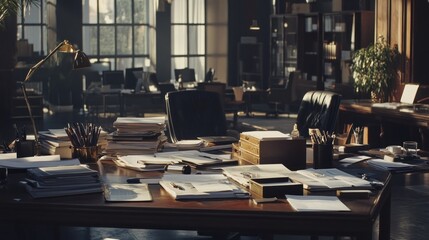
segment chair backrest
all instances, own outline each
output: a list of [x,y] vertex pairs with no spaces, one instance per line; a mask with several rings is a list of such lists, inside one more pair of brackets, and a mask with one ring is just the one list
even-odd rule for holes
[[214,92],[210,92],[197,90],[186,90],[182,91],[168,92],[165,97],[166,107],[166,111],[168,122],[168,129],[171,142],[176,142],[181,140],[192,139],[203,136],[222,136],[227,134],[227,126],[225,114],[218,94]]
[[199,82],[197,85],[197,89],[199,90],[211,92],[215,92],[215,93],[219,94],[220,100],[221,98],[221,103],[224,104],[225,99],[226,85],[225,83],[217,82]]
[[196,80],[195,73],[195,69],[191,68],[186,68],[182,69],[176,69],[174,70],[175,76],[176,81],[179,82],[179,77],[181,81],[182,82],[195,82]]
[[302,100],[298,111],[297,120],[297,124],[301,135],[305,137],[309,136],[308,131],[309,128],[317,128],[323,131],[333,132],[335,128],[336,121],[338,116],[339,107],[341,99],[341,95],[339,94],[327,91],[308,91],[304,96]]
[[136,89],[136,85],[140,77],[141,78],[142,78],[143,72],[143,67],[138,67],[140,68],[126,68],[125,71],[125,75],[124,88],[127,89]]

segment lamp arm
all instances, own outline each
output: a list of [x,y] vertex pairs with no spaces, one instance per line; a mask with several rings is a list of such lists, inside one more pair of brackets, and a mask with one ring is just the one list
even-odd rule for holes
[[26,90],[25,83],[26,82],[22,82],[21,87],[24,98],[30,118],[32,125],[34,134],[36,151],[36,155],[40,155],[39,139],[34,118],[32,113],[31,108]]
[[24,80],[24,82],[25,82],[29,81],[35,72],[51,57],[55,52],[59,50],[59,48],[66,44],[68,44],[68,40],[64,40],[64,41],[59,43],[47,56],[32,67],[31,67]]
[[36,155],[40,155],[40,151],[39,140],[35,122],[32,112],[27,93],[25,83],[31,79],[31,78],[38,69],[56,52],[64,45],[69,43],[66,39],[64,41],[58,44],[47,56],[32,67],[31,67],[24,80],[21,84],[21,88],[27,108],[31,121],[33,129],[35,139]]

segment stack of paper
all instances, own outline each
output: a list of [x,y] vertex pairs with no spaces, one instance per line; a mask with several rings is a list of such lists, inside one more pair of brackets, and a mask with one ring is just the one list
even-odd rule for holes
[[59,155],[63,158],[68,159],[72,158],[71,142],[67,134],[64,129],[50,129],[47,131],[39,131],[40,150],[42,154],[55,155]]
[[23,169],[39,167],[62,166],[66,166],[79,165],[80,163],[78,159],[61,160],[59,155],[52,155],[17,158],[16,157],[16,153],[8,153],[6,154],[1,154],[0,161],[0,166],[5,167],[11,169]]
[[108,136],[105,152],[110,155],[120,155],[143,154],[149,154],[157,152],[157,151],[167,139],[164,134],[165,126],[165,117],[152,117],[148,118],[138,117],[118,117],[112,125],[117,129]]
[[159,156],[157,157],[152,154],[148,154],[144,155],[132,155],[118,156],[117,159],[112,159],[118,166],[127,168],[140,171],[155,171],[164,170],[166,165],[177,163],[178,161],[172,158]]
[[299,170],[289,175],[289,176],[293,181],[302,183],[305,189],[314,191],[315,190],[326,190],[349,189],[373,189],[371,182],[352,175],[340,170],[335,168],[319,169],[314,169],[311,168],[307,169]]
[[295,195],[286,195],[286,199],[295,211],[324,211],[322,212],[331,211],[352,211],[335,196],[327,196],[307,195],[303,196]]
[[381,159],[371,159],[366,162],[370,165],[377,168],[388,171],[409,171],[414,169],[417,167],[414,165],[402,162],[394,162],[388,161]]
[[291,171],[282,164],[261,164],[257,165],[242,165],[238,166],[226,167],[222,168],[223,170],[223,174],[234,181],[241,185],[245,187],[249,187],[249,180],[257,178],[270,178],[287,177],[290,175]]
[[118,202],[127,201],[152,201],[152,197],[147,184],[108,184],[104,186],[104,196],[106,201],[114,201]]
[[31,194],[32,197],[37,198],[72,195],[79,194],[93,193],[102,191],[102,185],[97,171],[90,169],[83,165],[75,165],[73,166],[60,166],[54,167],[32,168],[27,170],[27,178],[25,179],[27,191]]
[[232,183],[222,174],[208,174],[194,175],[172,174],[170,175],[166,175],[161,179],[160,184],[164,189],[176,199],[201,199],[224,198],[249,198],[249,193],[239,188]]
[[[52,155],[60,155],[60,157],[64,159],[68,159],[72,158],[72,144],[69,137],[64,129],[50,129],[47,131],[39,131],[39,137],[41,154]],[[101,149],[105,149],[107,142],[107,132],[101,130],[98,140],[98,144]]]
[[155,154],[155,156],[169,158],[182,163],[187,164],[194,167],[199,169],[218,168],[222,166],[235,165],[239,162],[235,159],[231,159],[229,154],[227,155],[222,155],[212,154],[195,150],[186,150],[188,151],[164,152],[160,152]]

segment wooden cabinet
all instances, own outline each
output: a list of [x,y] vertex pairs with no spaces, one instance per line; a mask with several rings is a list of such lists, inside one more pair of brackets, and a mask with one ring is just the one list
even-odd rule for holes
[[351,59],[354,51],[360,48],[365,47],[372,43],[374,39],[374,11],[349,11],[345,12],[316,13],[298,14],[271,15],[270,58],[270,86],[285,85],[289,79],[290,73],[296,71],[300,72],[300,81],[306,81],[305,85],[312,85],[318,89],[344,89],[343,85],[350,86],[352,83],[352,78],[350,70]]
[[262,43],[256,43],[239,43],[238,48],[238,67],[239,69],[238,74],[239,84],[248,84],[256,87],[257,88],[263,88],[264,84],[263,83],[263,78],[262,47]]
[[353,52],[372,43],[374,39],[374,12],[370,11],[366,11],[364,12],[349,12],[327,13],[323,15],[323,36],[322,45],[323,52],[322,65],[324,84],[324,89],[335,89],[336,84],[343,84],[347,85],[352,83],[352,78],[350,70],[350,66]]
[[288,81],[291,81],[292,72],[301,72],[300,77],[294,77],[295,80],[306,81],[305,85],[311,85],[318,86],[317,82],[321,80],[321,47],[320,43],[321,37],[320,27],[321,19],[321,14],[317,13],[311,13],[307,14],[297,14],[271,15],[271,36],[270,49],[271,53],[270,66],[270,87],[284,86],[288,86]]
[[302,28],[299,41],[301,45],[301,48],[299,60],[299,69],[301,70],[303,79],[311,82],[316,85],[318,89],[323,89],[322,79],[322,70],[321,57],[322,53],[321,36],[321,29],[322,15],[317,13],[312,14],[306,14],[300,16],[301,22],[301,28]]
[[296,71],[298,68],[298,53],[299,49],[298,42],[299,26],[298,15],[272,15],[270,22],[271,26],[270,47],[270,87],[277,86],[285,86],[289,79],[290,73]]

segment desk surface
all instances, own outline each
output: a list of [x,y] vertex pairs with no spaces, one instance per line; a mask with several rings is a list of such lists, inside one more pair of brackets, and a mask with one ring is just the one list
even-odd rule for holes
[[[253,233],[283,233],[313,235],[355,235],[362,239],[371,239],[374,223],[380,213],[380,233],[387,240],[389,235],[390,215],[390,174],[377,172],[377,176],[386,183],[384,188],[378,191],[368,199],[340,199],[353,211],[349,212],[294,212],[285,199],[277,203],[255,204],[249,199],[213,200],[196,200],[176,201],[158,185],[150,185],[150,189],[154,202],[105,202],[102,193],[40,199],[32,199],[19,182],[25,176],[24,172],[10,174],[7,185],[0,190],[0,221],[20,223],[27,223],[42,222],[55,225],[118,227],[166,229],[234,231]],[[112,162],[101,162],[91,167],[98,168],[105,182],[124,182],[129,177],[141,177],[160,173],[143,173],[116,167]]]
[[374,118],[381,119],[385,121],[390,121],[395,122],[422,127],[429,127],[429,112],[418,107],[423,105],[421,104],[416,104],[415,107],[417,108],[409,107],[392,109],[394,108],[374,107],[372,106],[372,102],[368,100],[343,100],[340,105],[340,111],[356,113],[373,116]]
[[419,148],[429,151],[429,111],[427,110],[429,105],[416,104],[411,107],[400,108],[392,109],[393,108],[374,107],[369,100],[343,100],[340,105],[339,122],[339,127],[349,123],[366,126],[369,126],[370,130],[368,132],[368,143],[373,147],[385,147],[391,145],[401,145],[403,141],[410,140],[415,140],[419,141]]

